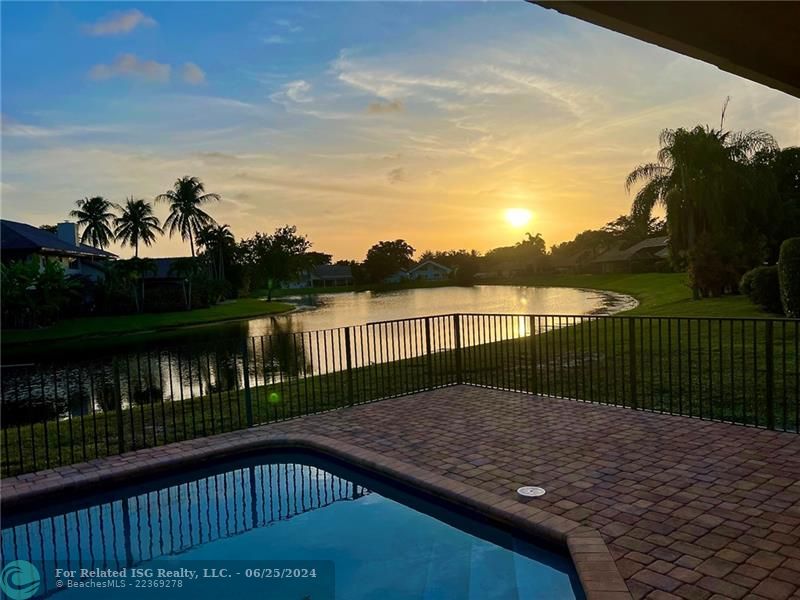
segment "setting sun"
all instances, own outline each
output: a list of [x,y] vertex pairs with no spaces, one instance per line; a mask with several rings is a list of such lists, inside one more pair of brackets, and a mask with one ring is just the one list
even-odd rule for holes
[[504,212],[505,220],[513,227],[518,228],[527,225],[531,220],[533,216],[531,210],[520,208],[509,208]]

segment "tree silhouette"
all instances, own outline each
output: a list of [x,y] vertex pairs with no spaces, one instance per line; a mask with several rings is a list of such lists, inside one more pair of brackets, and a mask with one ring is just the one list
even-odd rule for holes
[[70,212],[70,216],[75,217],[78,224],[84,228],[80,238],[82,243],[88,243],[97,248],[103,249],[109,246],[114,237],[111,225],[115,217],[111,209],[120,208],[111,202],[100,196],[90,197],[75,201],[78,208]]
[[156,197],[157,202],[163,201],[170,203],[170,213],[165,221],[164,226],[169,229],[170,237],[178,232],[183,240],[189,240],[192,258],[195,256],[195,240],[197,235],[202,228],[215,223],[214,219],[201,208],[205,203],[222,200],[218,194],[205,192],[204,185],[198,177],[185,176],[176,180],[172,189]]
[[115,219],[115,238],[120,242],[122,246],[129,245],[135,249],[135,257],[138,257],[139,243],[141,242],[148,246],[152,245],[156,238],[156,234],[163,234],[163,230],[160,225],[159,219],[154,215],[152,205],[141,199],[136,199],[132,197],[127,200],[120,216]]

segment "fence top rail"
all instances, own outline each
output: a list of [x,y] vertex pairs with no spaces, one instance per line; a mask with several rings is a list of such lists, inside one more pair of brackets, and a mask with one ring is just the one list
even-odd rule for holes
[[800,323],[800,318],[795,318],[775,316],[757,317],[733,317],[711,316],[684,316],[650,315],[604,314],[560,314],[554,313],[550,314],[532,313],[491,313],[463,312],[449,315],[434,315],[438,316],[450,316],[473,317],[485,316],[496,317],[528,317],[545,319],[549,318],[598,320],[611,319],[650,320],[675,321],[706,321],[715,322],[719,321],[746,322]]

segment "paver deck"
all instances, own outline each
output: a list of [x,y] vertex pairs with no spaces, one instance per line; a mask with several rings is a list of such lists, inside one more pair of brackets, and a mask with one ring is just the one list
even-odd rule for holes
[[[603,537],[631,594],[636,598],[670,599],[760,598],[770,600],[800,598],[800,436],[700,420],[466,386],[456,386],[248,430],[248,438],[260,432],[315,434],[365,449],[452,481],[470,485],[513,501],[518,485],[542,485],[547,495],[531,501],[532,506],[598,530]],[[212,441],[196,440],[150,451],[154,457]],[[21,476],[10,487],[33,485],[37,477]]]
[[548,491],[532,505],[600,530],[633,597],[704,599],[713,597],[782,599],[800,597],[800,436],[700,420],[459,385],[283,424],[284,428],[322,434],[373,450],[512,499],[519,484],[540,485]]

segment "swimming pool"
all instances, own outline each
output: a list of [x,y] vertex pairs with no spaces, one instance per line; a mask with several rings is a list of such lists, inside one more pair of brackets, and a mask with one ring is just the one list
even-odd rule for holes
[[[37,564],[41,579],[37,597],[55,593],[58,598],[218,598],[222,594],[241,598],[369,600],[516,600],[539,599],[554,600],[583,598],[575,569],[566,554],[536,544],[385,481],[310,453],[271,453],[218,463],[198,470],[61,503],[43,509],[3,516],[2,545],[3,564],[20,558]],[[134,572],[167,567],[169,573],[223,569],[238,576],[185,582],[180,587],[150,589],[133,587]],[[66,587],[65,570],[92,569],[109,579],[125,570],[126,587],[107,589]],[[289,573],[289,581],[265,580],[267,569]],[[303,577],[313,569],[316,577]]]

